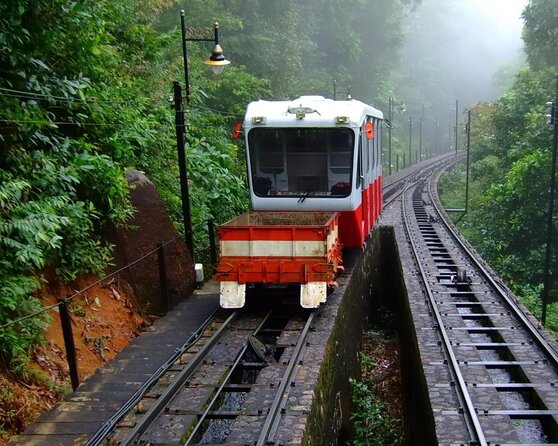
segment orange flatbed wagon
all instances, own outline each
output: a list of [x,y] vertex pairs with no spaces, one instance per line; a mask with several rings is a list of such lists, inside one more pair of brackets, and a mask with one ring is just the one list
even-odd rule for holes
[[341,259],[341,245],[339,239],[337,212],[295,212],[253,211],[241,215],[218,227],[221,256],[217,268],[215,279],[220,282],[221,294],[221,306],[225,308],[240,308],[245,304],[246,285],[251,283],[272,284],[301,284],[300,301],[302,307],[309,308],[317,307],[326,300],[328,286],[334,281]]

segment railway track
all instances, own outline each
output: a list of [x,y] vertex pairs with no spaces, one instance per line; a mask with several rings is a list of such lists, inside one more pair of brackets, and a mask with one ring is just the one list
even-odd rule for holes
[[[307,336],[311,329],[315,313],[301,310],[297,306],[281,304],[261,312],[236,311],[232,313],[218,312],[197,335],[195,339],[185,344],[185,348],[162,368],[155,379],[130,401],[90,439],[86,446],[100,445],[239,444],[265,445],[273,443],[289,394],[294,373],[304,354]],[[251,429],[245,429],[248,422]]]
[[406,188],[402,196],[402,210],[405,230],[409,238],[415,262],[418,267],[417,275],[429,306],[428,314],[416,315],[432,328],[436,335],[432,347],[441,346],[445,358],[442,364],[429,364],[431,368],[438,367],[440,381],[435,391],[446,399],[437,407],[445,407],[437,417],[448,420],[460,419],[466,428],[465,438],[455,438],[455,443],[476,445],[533,444],[558,444],[558,373],[558,355],[533,322],[456,233],[437,200],[436,186],[439,173]]
[[442,166],[458,162],[463,158],[463,155],[456,156],[446,154],[411,167],[395,174],[387,178],[383,186],[383,204],[384,208],[388,206],[401,196],[406,189],[411,185],[416,183],[422,178],[426,178]]

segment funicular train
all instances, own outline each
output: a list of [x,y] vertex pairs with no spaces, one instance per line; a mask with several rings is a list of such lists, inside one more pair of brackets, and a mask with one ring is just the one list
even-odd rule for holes
[[303,96],[291,101],[256,101],[248,105],[243,125],[246,144],[248,175],[252,210],[218,227],[221,255],[214,278],[220,282],[220,305],[225,308],[239,308],[245,305],[246,286],[252,284],[300,284],[300,305],[306,308],[315,308],[326,300],[328,286],[333,285],[338,270],[342,268],[342,247],[362,247],[382,209],[381,137],[383,117],[382,112],[358,100],[336,101],[319,96]]

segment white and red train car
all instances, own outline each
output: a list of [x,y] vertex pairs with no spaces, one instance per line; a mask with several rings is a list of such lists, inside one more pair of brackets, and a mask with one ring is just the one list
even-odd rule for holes
[[326,299],[327,285],[332,283],[341,259],[341,247],[362,247],[382,209],[382,189],[381,136],[383,117],[382,112],[362,102],[355,100],[336,101],[319,96],[304,96],[292,101],[256,101],[248,105],[243,127],[246,141],[248,173],[252,212],[236,218],[219,227],[221,255],[215,278],[221,282],[221,307],[238,308],[244,306],[247,283],[274,284],[300,283],[301,306],[309,308],[316,307]]

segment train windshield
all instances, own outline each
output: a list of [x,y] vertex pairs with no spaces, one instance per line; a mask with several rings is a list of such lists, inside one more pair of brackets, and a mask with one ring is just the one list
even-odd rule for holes
[[248,140],[253,190],[256,195],[261,196],[348,197],[351,190],[351,181],[354,147],[354,131],[348,128],[253,128],[248,135]]

